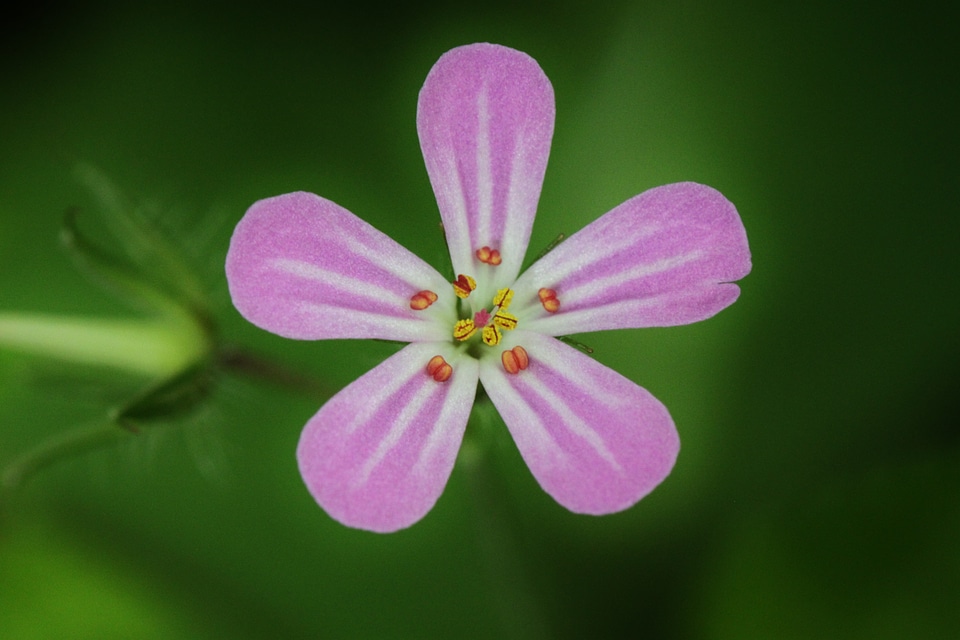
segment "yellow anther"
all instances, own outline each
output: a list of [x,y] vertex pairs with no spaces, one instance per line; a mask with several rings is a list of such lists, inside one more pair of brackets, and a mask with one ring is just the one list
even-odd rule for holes
[[456,340],[464,341],[473,336],[477,329],[472,319],[461,319],[454,325],[453,335]]
[[428,290],[423,290],[411,297],[410,304],[410,308],[414,310],[421,310],[425,309],[435,302],[438,298],[437,294]]
[[476,288],[476,281],[471,277],[460,273],[457,280],[452,283],[455,294],[460,298],[467,298],[472,291]]
[[518,323],[518,318],[512,314],[505,311],[502,308],[497,311],[493,318],[493,324],[505,330],[511,330],[515,329]]
[[560,304],[555,290],[546,288],[541,288],[538,292],[538,296],[544,309],[550,313],[555,313],[559,310]]
[[498,290],[496,295],[493,300],[493,305],[498,307],[502,310],[506,310],[510,305],[514,295],[511,289],[506,288]]
[[452,374],[452,367],[441,355],[435,355],[428,363],[426,369],[426,373],[432,377],[436,382],[443,382],[449,379]]
[[524,370],[529,366],[529,358],[527,353],[522,346],[517,346],[512,349],[504,351],[501,356],[501,362],[506,372],[510,374],[517,374],[519,371]]
[[494,346],[500,343],[502,336],[501,332],[497,325],[491,324],[484,327],[482,331],[482,341],[489,346]]

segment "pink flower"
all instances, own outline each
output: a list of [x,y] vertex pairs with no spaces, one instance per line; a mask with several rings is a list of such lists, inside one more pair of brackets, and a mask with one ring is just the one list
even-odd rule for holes
[[740,294],[735,282],[751,270],[745,230],[733,205],[714,189],[694,183],[667,184],[633,197],[576,233],[520,274],[546,167],[553,130],[555,107],[552,86],[534,59],[521,52],[492,44],[473,44],[446,52],[431,70],[419,95],[417,126],[427,170],[437,199],[456,277],[452,282],[388,237],[337,204],[307,192],[292,193],[255,202],[236,227],[225,264],[232,300],[243,316],[262,329],[293,339],[374,338],[411,343],[331,398],[305,426],[297,450],[300,471],[311,494],[332,517],[346,525],[385,533],[413,525],[433,507],[450,476],[480,382],[505,422],[525,461],[544,490],[572,512],[604,515],[630,507],[656,487],[671,471],[679,449],[678,433],[666,408],[646,390],[555,337],[609,329],[680,325],[706,319],[731,304]]

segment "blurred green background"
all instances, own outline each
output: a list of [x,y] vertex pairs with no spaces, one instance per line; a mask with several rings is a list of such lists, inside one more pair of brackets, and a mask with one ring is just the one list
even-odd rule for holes
[[[430,67],[446,49],[489,40],[523,50],[537,59],[555,86],[557,129],[530,250],[577,229],[637,192],[672,181],[692,180],[716,186],[739,207],[755,259],[738,302],[715,318],[693,326],[584,335],[597,358],[655,393],[676,419],[684,446],[674,472],[653,494],[625,513],[598,518],[569,514],[538,488],[499,421],[476,433],[432,513],[411,529],[385,536],[347,529],[326,517],[301,484],[293,455],[300,429],[325,398],[225,372],[210,399],[188,415],[50,468],[17,491],[0,516],[0,638],[586,638],[960,638],[960,439],[958,435],[958,312],[957,29],[932,2],[909,8],[891,3],[641,2],[442,3],[426,0],[407,6],[321,3],[309,10],[284,2],[195,6],[41,5],[0,25],[0,309],[126,317],[134,312],[84,279],[58,245],[64,210],[79,206],[83,224],[95,218],[96,200],[71,176],[77,161],[96,165],[132,199],[153,208],[155,221],[188,253],[208,288],[222,336],[341,387],[396,350],[387,344],[287,341],[247,325],[230,306],[221,267],[232,227],[254,200],[301,188],[331,197],[441,268],[445,260],[435,204],[420,155],[414,122],[417,93]],[[60,432],[103,420],[107,410],[142,384],[0,349],[0,465]]]

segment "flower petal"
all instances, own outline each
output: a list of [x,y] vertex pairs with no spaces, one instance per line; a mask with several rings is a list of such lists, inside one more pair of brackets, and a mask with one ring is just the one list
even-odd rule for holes
[[555,106],[552,86],[534,59],[524,53],[498,45],[477,44],[456,48],[444,54],[431,70],[419,95],[417,125],[426,167],[437,198],[455,271],[476,276],[481,267],[474,253],[485,245],[499,251],[503,260],[493,275],[494,287],[505,286],[517,276],[527,246],[545,171],[554,125]]
[[[513,313],[523,316],[525,329],[556,335],[620,328],[681,325],[709,318],[736,300],[740,287],[730,283],[745,276],[752,268],[745,230],[734,206],[713,188],[693,183],[680,183],[654,188],[630,199],[570,237],[529,268],[516,283]],[[540,287],[555,290],[560,309],[550,315],[541,306],[536,294]]]
[[[370,338],[405,341],[444,340],[453,321],[455,297],[448,282],[429,265],[378,230],[335,203],[310,193],[298,192],[261,200],[252,205],[235,229],[227,256],[226,274],[233,303],[245,318],[262,328],[285,337],[301,339]],[[424,289],[438,293],[438,303],[420,312],[410,309],[411,298]]]
[[[474,400],[478,377],[478,362],[470,357],[458,358],[455,348],[450,343],[416,343],[407,346],[334,396],[305,426],[298,445],[297,456],[302,476],[311,494],[330,516],[348,526],[379,532],[390,532],[413,525],[430,510],[442,492],[452,470]],[[439,383],[426,373],[426,365],[434,355],[442,355],[453,367],[452,377]]]
[[483,386],[504,420],[529,468],[543,489],[570,511],[598,515],[627,509],[650,492],[670,473],[679,450],[679,437],[667,409],[648,392],[614,371],[555,339],[539,334],[518,330],[511,333],[511,339],[524,347],[529,357],[528,369],[509,375],[495,359],[481,361],[480,376]]

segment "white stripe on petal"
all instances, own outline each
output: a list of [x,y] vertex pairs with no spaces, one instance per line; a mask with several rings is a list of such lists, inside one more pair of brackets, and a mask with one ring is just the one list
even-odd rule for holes
[[381,287],[377,287],[374,283],[338,273],[304,261],[282,258],[278,258],[271,261],[270,266],[300,278],[317,282],[339,290],[353,297],[362,298],[377,302],[384,302],[396,307],[398,311],[407,308],[409,304],[409,298],[394,293]]
[[[451,439],[460,437],[458,432],[449,428],[450,424],[456,421],[455,415],[462,410],[456,402],[446,402],[441,413],[429,435],[416,464],[413,469],[413,474],[420,475],[428,472],[429,466],[443,447],[451,445]],[[455,376],[452,380],[452,384],[457,385],[466,384],[471,385],[475,396],[476,382],[478,375],[478,362],[471,357],[465,356],[458,359],[450,358],[450,364],[455,368]],[[472,396],[469,401],[472,407]],[[468,380],[467,384],[461,381]],[[453,443],[454,447],[459,443]]]
[[537,454],[541,460],[547,460],[550,466],[561,465],[567,456],[550,433],[540,416],[533,410],[517,390],[507,382],[506,375],[499,371],[492,376],[488,373],[483,373],[484,385],[489,395],[496,392],[496,403],[502,416],[506,421],[505,411],[499,407],[508,407],[515,423],[523,425],[522,433],[514,433],[513,438],[537,443]]
[[[600,435],[569,409],[566,400],[555,393],[544,385],[539,379],[532,376],[524,376],[523,384],[551,406],[558,413],[565,428],[588,443],[600,457],[619,473],[623,473],[622,467],[608,448]],[[570,382],[579,383],[579,379],[569,377],[558,372],[563,379]],[[591,390],[582,389],[586,395],[590,395]],[[620,404],[618,398],[616,404]]]
[[407,403],[373,453],[366,461],[354,479],[355,485],[362,485],[366,483],[372,471],[394,447],[398,445],[415,418],[421,414],[423,408],[432,396],[441,391],[441,387],[437,384],[425,384],[418,389],[416,395]]
[[358,335],[390,335],[391,339],[409,342],[438,341],[449,339],[451,329],[438,322],[430,322],[417,319],[388,316],[377,312],[362,311],[336,306],[304,302],[297,304],[297,310],[312,321],[327,328],[325,338],[331,339],[348,338]]
[[478,112],[476,151],[477,175],[477,203],[478,207],[474,243],[483,244],[491,242],[491,227],[493,212],[493,183],[491,162],[490,137],[490,118],[486,88],[484,87],[477,96]]
[[600,278],[591,279],[578,286],[565,288],[563,294],[565,302],[591,297],[591,294],[609,287],[616,287],[640,279],[665,272],[700,258],[704,254],[699,249],[682,254],[661,259],[651,263],[636,265],[628,270],[616,273]]
[[359,425],[367,423],[378,410],[407,383],[410,377],[419,369],[424,369],[425,364],[414,359],[407,362],[405,367],[396,371],[394,375],[385,382],[381,382],[375,389],[369,390],[364,403],[360,405],[353,419],[344,425],[344,433],[348,436],[352,436]]
[[434,187],[441,211],[447,209],[450,213],[443,217],[444,231],[455,273],[467,270],[469,265],[473,264],[472,257],[470,232],[466,198],[463,190],[464,186],[460,176],[456,158],[451,149],[436,150],[435,154],[440,176],[436,180],[437,186]]
[[343,247],[377,267],[383,270],[418,291],[427,288],[435,288],[444,287],[448,284],[444,278],[431,267],[413,253],[403,254],[385,253],[374,247],[368,246],[360,242],[354,236],[345,236],[341,242]]

